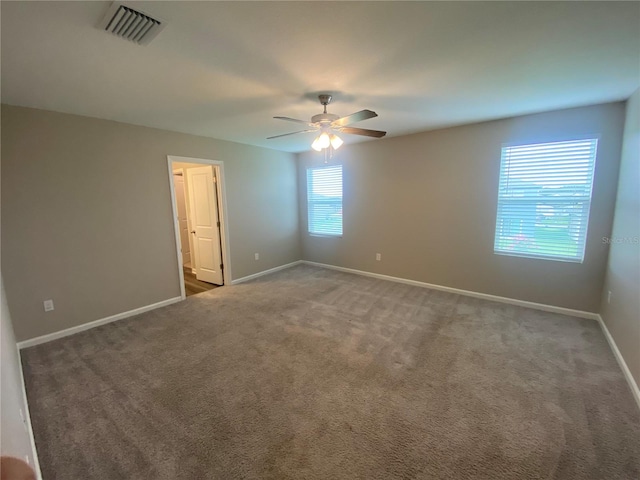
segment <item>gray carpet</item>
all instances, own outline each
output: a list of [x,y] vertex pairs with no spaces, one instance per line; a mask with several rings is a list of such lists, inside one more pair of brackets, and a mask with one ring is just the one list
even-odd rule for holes
[[638,479],[640,472],[640,413],[597,322],[548,313],[307,266],[298,266],[248,283],[215,289],[174,305],[22,351],[36,441],[45,480],[100,479],[489,479]]

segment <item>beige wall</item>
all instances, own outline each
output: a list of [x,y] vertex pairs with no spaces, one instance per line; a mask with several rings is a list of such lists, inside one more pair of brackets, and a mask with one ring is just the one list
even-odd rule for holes
[[[344,164],[344,236],[340,238],[311,237],[307,234],[305,170],[308,166],[322,163],[322,155],[314,152],[299,155],[301,235],[304,259],[313,261],[478,292],[592,312],[599,310],[607,251],[600,238],[610,233],[614,205],[624,118],[624,103],[614,103],[589,107],[565,110],[476,124],[346,146],[339,150],[333,161]],[[501,148],[503,143],[564,140],[585,135],[600,136],[585,260],[580,264],[494,255],[493,246]],[[375,261],[376,252],[382,253],[382,262]]]
[[[224,160],[232,275],[237,278],[300,259],[295,155],[202,137],[59,113],[2,105],[2,268],[8,300],[18,341],[53,332],[179,296],[180,292],[167,162],[167,155]],[[56,311],[44,313],[42,301],[50,298],[54,300]],[[254,252],[260,252],[260,261],[254,261]]]
[[20,362],[16,345],[12,323],[5,296],[4,283],[0,280],[1,303],[0,308],[1,373],[0,400],[1,413],[0,432],[0,454],[20,458],[26,461],[33,467],[35,458],[34,449],[29,436],[26,422],[22,421],[21,412],[26,415],[25,407],[26,401],[22,388],[22,379],[20,373]]
[[[637,384],[640,384],[640,166],[640,89],[628,100],[617,197],[613,227],[601,311],[601,315],[627,364]],[[611,302],[607,303],[608,291],[612,291]]]

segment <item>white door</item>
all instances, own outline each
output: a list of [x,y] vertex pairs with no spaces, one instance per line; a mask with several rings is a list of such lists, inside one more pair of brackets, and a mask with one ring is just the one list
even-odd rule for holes
[[188,194],[189,198],[192,234],[194,238],[193,242],[196,277],[199,280],[220,285],[223,284],[222,262],[218,209],[214,172],[212,166],[203,166],[205,167],[191,168],[187,169]]
[[182,171],[174,171],[174,184],[177,212],[177,219],[179,228],[182,258],[184,266],[191,268],[191,258],[189,238],[188,218],[187,217],[185,183]]

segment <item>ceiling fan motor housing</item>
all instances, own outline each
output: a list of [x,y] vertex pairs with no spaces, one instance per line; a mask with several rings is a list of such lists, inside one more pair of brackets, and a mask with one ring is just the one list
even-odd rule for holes
[[339,118],[341,118],[337,115],[335,114],[325,113],[321,113],[323,114],[318,114],[313,116],[311,119],[311,123],[329,124],[330,123]]

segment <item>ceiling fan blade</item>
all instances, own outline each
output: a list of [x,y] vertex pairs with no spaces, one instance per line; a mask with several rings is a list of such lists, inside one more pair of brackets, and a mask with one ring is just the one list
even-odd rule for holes
[[309,126],[313,126],[313,124],[307,121],[305,121],[288,117],[279,116],[275,116],[274,119],[278,119],[293,122],[303,124]]
[[279,135],[267,137],[267,139],[272,139],[301,133],[314,132],[317,130],[313,129],[307,129],[309,130],[305,130],[287,133]]
[[332,126],[337,127],[345,126],[350,124],[378,116],[374,111],[368,110],[362,110],[352,114],[338,119],[332,122]]
[[359,135],[368,136],[378,138],[384,137],[388,132],[375,130],[358,128],[350,127],[342,127],[338,129],[342,133],[352,134]]

